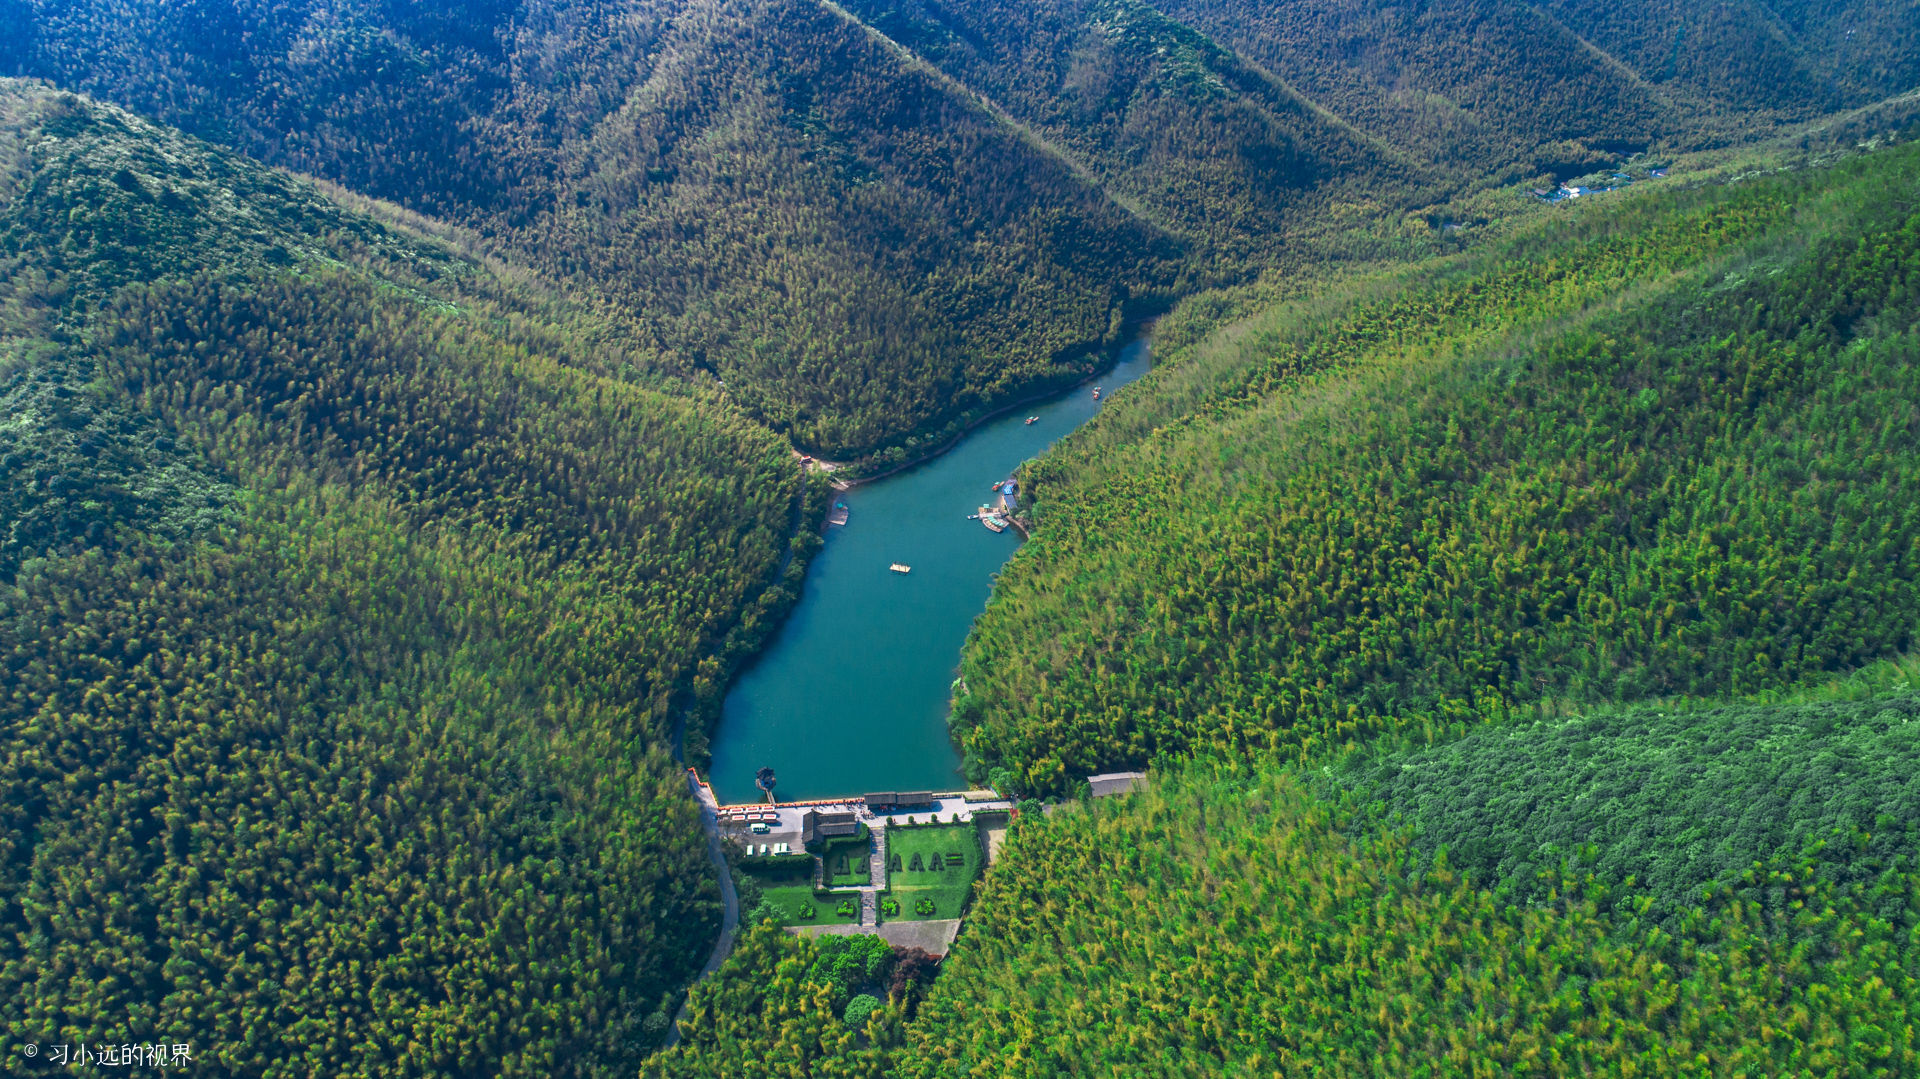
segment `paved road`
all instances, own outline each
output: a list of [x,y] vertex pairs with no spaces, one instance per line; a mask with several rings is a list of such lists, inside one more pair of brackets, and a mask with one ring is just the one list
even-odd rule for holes
[[689,769],[687,775],[690,788],[700,808],[703,829],[707,837],[710,858],[715,866],[723,899],[723,920],[721,932],[705,966],[689,988],[688,999],[684,1000],[665,1041],[667,1048],[678,1043],[680,1023],[686,1017],[692,987],[716,972],[729,954],[737,933],[739,918],[739,901],[723,849],[716,804],[712,798],[710,789],[698,782],[695,773]]

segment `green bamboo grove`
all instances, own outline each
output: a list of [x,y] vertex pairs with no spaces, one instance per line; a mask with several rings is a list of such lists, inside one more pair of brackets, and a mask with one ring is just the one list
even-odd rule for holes
[[[1920,104],[1908,97],[1920,30],[1889,5],[1453,0],[1390,8],[1324,0],[978,0],[970,5],[640,0],[204,5],[78,1],[1,9],[0,132],[0,1006],[10,1061],[31,1044],[190,1042],[215,1076],[1271,1076],[1906,1076],[1920,1073],[1920,666]],[[1002,403],[1082,376],[1149,314],[1155,369],[1019,475],[1030,536],[1000,574],[962,654],[949,723],[968,777],[1024,798],[993,866],[937,898],[967,917],[944,959],[862,935],[801,939],[747,908],[730,956],[700,980],[724,907],[689,784],[731,682],[796,603],[833,493],[803,453],[886,466],[937,448]],[[1632,184],[1553,206],[1526,193],[1619,170]],[[1148,768],[1144,791],[1094,801],[1085,775]]]
[[[619,1074],[657,1043],[721,916],[674,743],[698,744],[729,657],[750,651],[788,602],[822,506],[781,441],[714,396],[664,393],[605,375],[606,355],[565,346],[542,301],[448,250],[342,209],[305,186],[177,137],[150,154],[141,122],[100,107],[29,91],[11,100],[28,117],[12,218],[75,221],[57,244],[18,224],[9,235],[7,393],[30,406],[8,430],[15,507],[0,595],[0,803],[0,1015],[46,1042],[192,1042],[218,1074]],[[111,249],[128,218],[145,223],[149,265],[127,267]],[[224,214],[206,208],[225,191],[248,195]]]
[[[795,0],[693,7],[664,0],[583,0],[558,11],[543,0],[460,0],[426,9],[364,0],[290,0],[178,10],[151,0],[74,0],[0,13],[0,70],[96,96],[241,152],[472,230],[576,294],[658,375],[724,380],[742,408],[814,452],[900,458],[944,444],[958,422],[1034,389],[1088,374],[1118,315],[1156,310],[1179,295],[1280,267],[1314,270],[1320,257],[1404,257],[1454,245],[1440,222],[1483,224],[1500,213],[1448,207],[1454,196],[1523,181],[1551,183],[1614,167],[1623,155],[1732,144],[1911,89],[1920,32],[1897,12],[1864,0],[1696,11],[1672,0],[1517,5],[1507,0],[1432,0],[1421,8],[1375,10],[1331,0],[1270,7],[1233,0],[983,0],[963,6]],[[1434,221],[1412,230],[1378,226],[1401,215]]]
[[1067,1074],[1090,1067],[1142,1075],[1900,1075],[1920,1064],[1911,1031],[1920,996],[1914,953],[1920,890],[1910,874],[1856,899],[1793,865],[1771,870],[1793,909],[1778,918],[1735,898],[1697,906],[1671,926],[1606,912],[1620,899],[1596,879],[1543,866],[1539,902],[1515,906],[1446,864],[1415,858],[1399,833],[1350,831],[1351,822],[1285,773],[1206,764],[1169,769],[1153,792],[1121,803],[1021,819],[1006,866],[988,877],[971,926],[895,1057],[895,1075]]
[[[651,1060],[647,1074],[960,1076],[1116,1072],[1141,1075],[1532,1076],[1902,1075],[1920,1063],[1911,1028],[1920,1002],[1920,881],[1908,860],[1869,880],[1836,881],[1834,860],[1788,843],[1747,846],[1754,859],[1730,874],[1702,873],[1681,902],[1580,856],[1540,857],[1524,824],[1476,828],[1477,846],[1535,854],[1521,893],[1451,859],[1382,806],[1433,819],[1433,810],[1381,783],[1342,793],[1317,769],[1205,759],[1166,766],[1146,794],[1019,817],[1003,861],[983,880],[968,927],[925,998],[903,990],[855,1029],[839,1022],[831,984],[807,980],[812,947],[761,930],[697,996],[682,1048]],[[1842,706],[1749,706],[1741,716],[1789,731],[1820,715],[1893,715],[1863,736],[1876,749],[1900,750],[1912,695]],[[1511,737],[1494,727],[1464,754],[1489,768],[1565,775],[1569,767],[1546,732]],[[1725,773],[1761,773],[1775,763],[1764,745],[1665,752],[1660,767],[1682,775],[1711,762]],[[1535,820],[1577,819],[1593,792],[1576,782],[1532,787]],[[1876,793],[1871,775],[1833,786],[1774,780],[1778,796],[1839,806]],[[1426,769],[1439,749],[1411,748],[1371,757],[1380,775]],[[1599,729],[1633,729],[1649,717],[1629,711],[1570,720]],[[1592,813],[1567,834],[1606,844],[1610,818]],[[1632,846],[1628,859],[1678,855],[1684,839]]]
[[1291,747],[1302,754],[1399,726],[1445,728],[1551,699],[1596,703],[1649,696],[1753,693],[1820,678],[1911,647],[1920,611],[1920,510],[1902,494],[1916,484],[1913,256],[1920,240],[1902,152],[1845,171],[1741,187],[1653,222],[1640,237],[1587,238],[1356,308],[1297,340],[1252,336],[1242,383],[1117,445],[1094,430],[1033,470],[1042,529],[1009,565],[969,642],[954,727],[980,771],[1006,766],[1028,790],[1065,791],[1068,778],[1206,746]]
[[[1914,153],[1896,149],[1819,171],[1642,198],[1537,227],[1497,249],[1356,281],[1347,292],[1286,301],[1170,351],[1152,376],[1027,471],[1038,528],[1007,569],[970,641],[954,720],[975,767],[1039,792],[1071,794],[1077,775],[1151,763],[1147,792],[1022,812],[929,993],[892,998],[848,1041],[826,1022],[843,1005],[786,994],[698,1026],[664,1074],[831,1074],[942,1077],[1017,1075],[1904,1075],[1920,1067],[1920,872],[1914,863],[1916,569],[1916,463]],[[759,958],[724,967],[705,1000],[774,986]]]

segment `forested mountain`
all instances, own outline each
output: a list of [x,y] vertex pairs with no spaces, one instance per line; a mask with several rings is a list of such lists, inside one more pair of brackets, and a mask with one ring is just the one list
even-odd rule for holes
[[[1920,1065],[1910,1028],[1920,1004],[1914,940],[1920,904],[1910,867],[1863,886],[1838,886],[1791,858],[1763,863],[1743,876],[1771,905],[1695,893],[1687,911],[1666,922],[1633,916],[1646,902],[1628,881],[1607,885],[1571,862],[1539,864],[1538,902],[1521,905],[1447,863],[1415,857],[1403,832],[1357,827],[1348,813],[1306,794],[1294,774],[1192,764],[1168,768],[1148,795],[1020,821],[1006,867],[986,880],[974,922],[895,1050],[889,1074],[911,1076],[1112,1071],[1141,1075],[1901,1075]],[[1539,788],[1543,814],[1585,795],[1574,787]],[[1873,797],[1863,783],[1836,796]],[[1666,765],[1683,769],[1697,760],[1675,754]],[[1664,850],[1684,849],[1685,837],[1667,837]],[[1820,787],[1789,792],[1819,798]]]
[[[1906,1075],[1920,1073],[1915,651],[1920,609],[1920,151],[1912,104],[1874,106],[1920,84],[1920,23],[1910,5],[1844,0],[1425,0],[1150,0],[466,0],[438,6],[353,0],[0,0],[0,85],[0,1018],[38,1043],[193,1042],[212,1073],[238,1075]],[[723,915],[687,778],[729,682],[795,602],[831,491],[799,453],[901,462],[1019,396],[1084,376],[1138,316],[1158,312],[1154,370],[1021,474],[1027,541],[1000,574],[963,654],[950,721],[970,778],[1055,805],[1025,802],[947,960],[746,925],[721,972],[686,995]],[[1631,167],[1631,188],[1547,207],[1527,187]],[[1151,768],[1144,794],[1082,801],[1088,772]]]
[[1611,4],[1600,0],[1550,0],[1540,6],[1542,13],[1633,70],[1639,78],[1657,86],[1681,88],[1723,107],[1748,108],[1757,103],[1780,114],[1804,116],[1830,108],[1856,106],[1911,88],[1916,57],[1912,16],[1897,5],[1849,3],[1787,3],[1758,0],[1700,5],[1658,0],[1636,5]]
[[1132,290],[1166,282],[1178,244],[1107,198],[1049,151],[832,10],[814,3],[683,5],[632,1],[606,4],[317,5],[46,5],[2,64],[113,100],[256,155],[471,227],[592,296],[655,368],[680,376],[711,372],[752,412],[811,446],[844,453],[871,450],[1021,387],[1083,371]]
[[1087,772],[1151,763],[1147,793],[1023,811],[932,991],[859,1019],[860,1040],[840,1039],[803,983],[766,974],[806,960],[754,952],[721,973],[712,1001],[775,987],[758,1007],[705,1017],[682,1048],[650,1061],[649,1074],[758,1074],[752,1046],[779,1044],[784,1065],[819,1075],[1905,1075],[1920,1067],[1920,887],[1914,827],[1920,528],[1909,497],[1920,455],[1912,246],[1920,242],[1920,151],[1910,144],[1830,164],[1571,207],[1484,249],[1284,298],[1207,332],[1211,303],[1166,320],[1157,369],[1025,472],[1035,525],[970,638],[953,719],[976,771],[1036,792],[1069,792]]
[[1777,124],[1912,88],[1915,27],[1879,5],[1588,4],[1461,0],[1390,8],[1339,2],[1254,6],[1209,0],[949,4],[931,0],[682,5],[663,0],[491,0],[447,5],[9,1],[0,68],[86,91],[252,154],[480,230],[497,249],[532,261],[598,302],[652,370],[718,376],[747,410],[808,447],[838,454],[917,450],[1021,390],[1085,372],[1120,314],[1300,256],[1302,238],[1338,251],[1365,225],[1441,201],[1460,188],[1548,173],[1564,179],[1649,147],[1663,152],[1763,135]]
[[1155,223],[1190,241],[1214,259],[1274,258],[1283,247],[1289,230],[1310,215],[1325,216],[1339,199],[1417,202],[1432,180],[1417,155],[1401,155],[1322,111],[1290,86],[1151,6],[1135,3],[1047,3],[891,4],[878,0],[858,0],[846,6],[879,30],[987,97],[1083,163],[1107,190]]
[[1454,168],[1499,171],[1510,164],[1564,175],[1609,162],[1624,150],[1738,139],[1769,121],[1800,119],[1911,89],[1919,44],[1912,20],[1878,4],[1601,2],[1580,0],[1534,5],[1501,0],[1448,0],[1406,5],[1373,5],[1334,0],[1262,5],[1234,0],[1166,0],[1163,10],[1267,68],[1358,127]]
[[0,1015],[44,1042],[192,1042],[220,1074],[610,1074],[652,1045],[718,923],[719,902],[672,745],[674,718],[710,687],[727,640],[750,642],[789,596],[779,581],[797,523],[815,514],[784,444],[711,395],[669,396],[597,373],[613,359],[571,343],[535,294],[438,245],[342,208],[303,184],[73,96],[5,85],[4,308],[8,531],[0,580],[0,922]]
[[1070,778],[1209,745],[1317,748],[1407,725],[1439,729],[1540,701],[1760,692],[1839,672],[1912,647],[1920,610],[1920,511],[1902,493],[1920,482],[1910,270],[1920,229],[1911,190],[1912,148],[1864,163],[1691,192],[1594,213],[1396,282],[1384,297],[1282,308],[1236,330],[1230,345],[1169,356],[1144,385],[1029,472],[1042,528],[1008,566],[970,640],[954,728],[981,772],[1004,765],[1029,789],[1064,791]]

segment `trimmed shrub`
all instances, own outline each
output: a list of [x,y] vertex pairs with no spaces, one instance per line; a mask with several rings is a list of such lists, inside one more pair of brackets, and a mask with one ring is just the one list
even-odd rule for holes
[[863,1028],[872,1014],[880,1007],[880,1000],[871,994],[861,994],[852,998],[848,1003],[844,1012],[843,1018],[847,1026],[856,1030]]

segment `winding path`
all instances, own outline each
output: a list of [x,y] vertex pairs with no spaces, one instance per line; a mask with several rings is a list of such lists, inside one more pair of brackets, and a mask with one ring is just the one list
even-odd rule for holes
[[723,919],[721,931],[707,962],[700,973],[688,987],[687,996],[675,1017],[664,1044],[667,1049],[676,1046],[680,1036],[680,1024],[685,1018],[690,1005],[692,988],[716,972],[729,954],[737,933],[739,918],[739,901],[723,849],[718,820],[718,807],[710,788],[699,782],[695,772],[691,768],[686,773],[690,789],[700,809],[703,829],[707,836],[709,855],[715,867],[723,900]]

